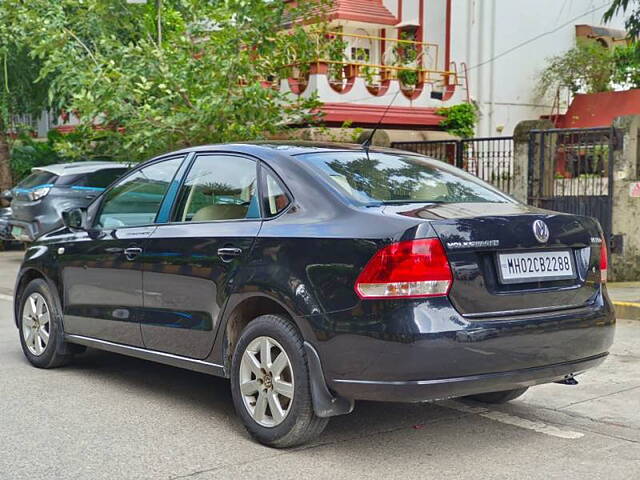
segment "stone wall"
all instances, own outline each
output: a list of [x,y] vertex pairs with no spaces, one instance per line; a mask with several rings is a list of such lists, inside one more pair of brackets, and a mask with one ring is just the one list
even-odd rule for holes
[[613,177],[613,207],[612,218],[614,235],[620,235],[622,240],[622,248],[620,252],[611,254],[610,279],[616,281],[636,281],[640,279],[640,194],[631,191],[640,181],[639,165],[640,161],[640,116],[625,116],[616,118],[613,125],[620,130],[623,144],[622,148],[614,152]]

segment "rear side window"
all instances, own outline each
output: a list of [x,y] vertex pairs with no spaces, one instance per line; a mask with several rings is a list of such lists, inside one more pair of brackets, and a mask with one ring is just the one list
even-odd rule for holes
[[39,186],[55,184],[58,176],[52,173],[44,171],[35,171],[20,182],[17,186],[18,189],[28,189]]
[[85,182],[84,186],[99,189],[103,189],[107,187],[126,172],[127,172],[127,168],[114,168],[110,169],[105,169],[90,173],[85,176]]
[[88,188],[100,190],[100,189],[104,189],[129,170],[126,168],[111,168],[109,169],[103,169],[88,173],[81,174],[63,175],[56,183],[57,186],[64,186]]
[[288,196],[282,184],[270,173],[266,173],[265,178],[265,191],[264,198],[265,196],[264,207],[265,217],[271,217],[275,216],[284,210],[289,205],[290,201]]
[[203,222],[259,218],[259,204],[257,196],[257,187],[256,162],[250,159],[238,156],[216,155],[200,155],[195,160],[179,194],[175,220],[179,222]]
[[312,166],[314,170],[356,202],[366,204],[423,202],[428,203],[512,203],[511,199],[486,183],[469,174],[440,161],[417,155],[370,152],[368,156],[365,152],[329,152],[325,153],[304,154],[297,156]]

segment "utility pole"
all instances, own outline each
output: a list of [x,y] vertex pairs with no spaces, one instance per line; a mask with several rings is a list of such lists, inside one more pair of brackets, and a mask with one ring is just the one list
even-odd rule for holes
[[162,0],[156,0],[157,22],[157,39],[158,47],[161,47],[162,41]]

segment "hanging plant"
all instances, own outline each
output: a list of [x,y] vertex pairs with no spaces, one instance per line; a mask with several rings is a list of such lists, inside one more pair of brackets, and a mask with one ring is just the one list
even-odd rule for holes
[[417,64],[419,54],[418,49],[418,45],[414,43],[407,43],[410,41],[415,41],[415,34],[408,32],[400,32],[399,41],[394,47],[395,65],[401,67],[413,67],[409,69],[398,70],[397,76],[402,86],[408,89],[414,89],[418,82],[419,78]]

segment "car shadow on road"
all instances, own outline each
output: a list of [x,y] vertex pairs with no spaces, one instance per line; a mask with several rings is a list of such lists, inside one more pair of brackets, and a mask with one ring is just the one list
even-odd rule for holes
[[[134,389],[141,395],[155,397],[158,402],[173,406],[180,405],[186,410],[191,410],[194,415],[204,415],[216,417],[235,417],[234,409],[228,380],[200,373],[107,352],[90,349],[85,353],[78,356],[73,364],[64,370],[90,376],[94,380],[98,379],[102,382],[113,382],[114,388]],[[334,443],[367,436],[378,433],[391,432],[402,429],[420,430],[444,421],[465,415],[434,403],[409,404],[403,403],[357,402],[353,413],[333,419],[321,437],[314,444]],[[248,438],[238,418],[233,422],[225,422],[225,428],[230,428]]]
[[100,377],[106,381],[112,381],[116,384],[125,384],[140,391],[145,394],[153,394],[159,397],[165,397],[173,402],[177,400],[182,401],[186,408],[200,409],[218,407],[219,404],[229,404],[224,413],[232,413],[233,408],[228,380],[213,376],[122,355],[92,349],[88,349],[86,353],[76,356],[72,365],[66,368],[89,375],[93,378]]

